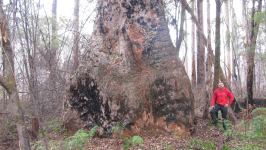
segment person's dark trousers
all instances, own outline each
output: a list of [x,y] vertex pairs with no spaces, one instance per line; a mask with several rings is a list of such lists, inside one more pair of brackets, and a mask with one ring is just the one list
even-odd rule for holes
[[[223,106],[224,105],[215,104],[214,108],[210,111],[211,116],[212,120],[212,123],[215,125],[217,125],[218,120],[217,122],[218,116],[218,111],[221,110],[223,120],[227,119],[227,107]],[[226,127],[224,121],[223,122],[223,127],[226,131]]]

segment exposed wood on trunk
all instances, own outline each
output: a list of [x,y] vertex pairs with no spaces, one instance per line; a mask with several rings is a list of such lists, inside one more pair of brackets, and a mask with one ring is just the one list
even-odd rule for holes
[[112,1],[111,5],[109,1],[101,0],[98,3],[98,14],[95,21],[92,44],[95,45],[90,52],[84,56],[86,62],[83,68],[79,67],[75,76],[73,76],[69,90],[69,100],[70,106],[79,112],[79,116],[85,123],[86,127],[91,127],[95,125],[100,126],[104,131],[100,134],[107,136],[111,134],[111,128],[119,122],[126,126],[124,131],[126,134],[139,133],[146,127],[152,127],[161,129],[166,131],[186,133],[187,129],[193,123],[194,115],[194,100],[189,79],[186,74],[185,69],[180,59],[176,57],[176,50],[171,41],[167,23],[165,17],[164,0],[137,1],[117,0]]

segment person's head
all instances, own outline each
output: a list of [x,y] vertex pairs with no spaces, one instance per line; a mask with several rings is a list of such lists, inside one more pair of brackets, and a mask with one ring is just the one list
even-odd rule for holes
[[223,82],[221,81],[219,81],[218,86],[219,88],[223,88],[224,86]]

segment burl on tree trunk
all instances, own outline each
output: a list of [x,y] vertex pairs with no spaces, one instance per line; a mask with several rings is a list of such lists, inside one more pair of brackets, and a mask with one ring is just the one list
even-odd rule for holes
[[69,88],[68,103],[70,107],[77,111],[80,117],[84,122],[86,127],[101,126],[104,134],[110,135],[113,125],[121,124],[128,130],[137,133],[146,127],[157,127],[168,131],[179,132],[187,131],[191,124],[194,116],[193,109],[193,103],[194,99],[192,94],[190,81],[181,62],[177,56],[175,49],[171,42],[167,25],[165,18],[163,0],[99,0],[97,5],[98,13],[93,34],[93,48],[87,51],[86,57],[81,63],[78,70],[71,80],[71,84]]

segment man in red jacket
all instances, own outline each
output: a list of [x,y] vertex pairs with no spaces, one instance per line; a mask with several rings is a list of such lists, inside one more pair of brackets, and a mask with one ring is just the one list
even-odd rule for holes
[[[233,93],[229,91],[224,85],[221,81],[219,81],[218,86],[218,88],[214,90],[210,106],[210,112],[212,120],[214,125],[217,125],[218,111],[221,110],[223,120],[227,118],[227,110],[228,106],[230,106],[234,99]],[[225,130],[226,128],[224,123],[223,121],[223,126]]]

